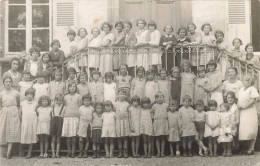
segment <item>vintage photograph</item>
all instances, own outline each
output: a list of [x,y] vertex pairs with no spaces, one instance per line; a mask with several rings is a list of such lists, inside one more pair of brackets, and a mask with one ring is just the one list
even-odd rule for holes
[[0,166],[59,165],[98,165],[143,166],[147,165],[206,166],[260,166],[260,0],[0,0]]

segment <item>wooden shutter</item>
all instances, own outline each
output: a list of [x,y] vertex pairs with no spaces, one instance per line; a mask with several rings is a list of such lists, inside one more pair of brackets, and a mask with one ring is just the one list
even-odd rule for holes
[[246,23],[246,19],[245,4],[245,0],[228,0],[228,20],[229,24],[244,24]]
[[74,26],[75,24],[75,5],[74,0],[56,0],[56,3],[54,5],[54,20],[55,26]]

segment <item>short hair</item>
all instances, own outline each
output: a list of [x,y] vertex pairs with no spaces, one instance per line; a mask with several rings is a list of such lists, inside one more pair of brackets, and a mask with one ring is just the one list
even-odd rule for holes
[[88,80],[88,76],[87,73],[83,72],[81,72],[80,74],[79,72],[78,79],[79,83],[80,81],[80,77],[84,76],[86,79],[87,80]]
[[185,95],[182,100],[184,103],[185,100],[189,100],[191,103],[192,99],[191,96],[187,95]]
[[115,28],[119,25],[123,26],[122,27],[122,29],[124,29],[124,25],[123,21],[117,21],[114,26]]
[[88,35],[87,29],[85,28],[80,28],[78,31],[77,35],[80,36],[80,31],[83,30],[85,31],[86,35]]
[[42,102],[43,100],[47,100],[48,102],[48,106],[50,106],[51,102],[51,100],[49,96],[45,95],[44,95],[40,97],[38,101],[38,105],[41,106],[42,106]]
[[156,92],[154,97],[157,98],[161,95],[164,97],[164,94],[160,91],[158,91]]
[[197,100],[195,105],[198,106],[204,106],[204,104],[203,100]]
[[212,31],[212,26],[209,24],[211,23],[206,23],[201,26],[201,30],[204,31],[204,27],[207,26],[209,26],[210,27],[210,31]]
[[166,76],[169,74],[167,70],[164,68],[162,68],[159,70],[159,74],[161,74],[161,72],[166,72]]
[[45,53],[43,54],[42,55],[41,60],[42,58],[42,61],[44,56],[48,56],[50,61],[50,54],[49,53]]
[[148,28],[151,26],[155,27],[155,29],[157,29],[157,25],[155,21],[150,21],[148,24]]
[[75,37],[76,36],[76,32],[73,30],[71,29],[67,32],[67,36],[72,35]]
[[197,28],[195,24],[195,23],[192,22],[188,24],[187,27],[188,32],[189,31],[189,27],[191,24],[194,28],[195,30]]
[[198,73],[206,72],[206,70],[204,66],[203,68],[199,68],[198,71]]
[[178,109],[178,105],[179,105],[177,101],[177,100],[172,99],[169,103],[168,108],[167,106],[167,111],[170,111],[170,107],[169,109],[170,105],[175,105]]
[[188,33],[187,29],[184,27],[182,27],[178,29],[177,34],[179,35],[181,30],[184,30],[185,31],[185,35],[189,34]]
[[106,72],[105,75],[105,79],[109,77],[112,77],[112,81],[114,78],[114,74],[111,72]]
[[234,38],[232,42],[233,47],[234,45],[234,41],[237,40],[240,42],[240,45],[243,45],[243,43],[241,39],[239,38]]
[[236,99],[236,94],[232,91],[228,91],[226,95],[226,99],[227,101],[227,97],[230,96],[235,100],[236,103],[237,97]]
[[19,68],[21,64],[21,63],[19,59],[15,57],[16,58],[12,58],[11,61],[11,66],[13,62],[13,61],[17,61],[18,63]]
[[171,75],[173,71],[177,69],[177,71],[178,69],[180,73],[180,68],[177,66],[175,66],[171,68]]
[[166,28],[168,27],[172,28],[171,29],[173,33],[174,29],[173,26],[169,25],[166,25],[163,29],[164,32],[166,32]]
[[128,21],[124,21],[124,24],[126,24],[130,26],[130,30],[132,27],[132,23],[131,22],[127,20]]
[[32,55],[33,52],[36,52],[38,55],[39,57],[41,49],[37,47],[31,47],[29,50],[30,55]]
[[58,43],[60,49],[61,45],[58,39],[53,39],[50,46],[53,47],[54,44],[57,43]]
[[60,74],[62,77],[62,72],[59,70],[55,70],[54,72],[54,76],[58,74]]
[[117,92],[118,95],[120,92],[121,92],[125,94],[126,96],[126,90],[123,88],[119,88]]
[[208,103],[208,107],[213,106],[217,107],[217,102],[214,100],[210,100]]
[[100,77],[101,75],[100,71],[99,71],[95,69],[95,71],[94,69],[91,73],[91,77],[93,77],[94,74],[98,74]]
[[254,85],[255,79],[252,77],[248,75],[247,75],[243,77],[243,81],[247,81],[250,80],[251,86]]
[[109,28],[109,32],[110,31],[114,28],[113,27],[109,22],[106,22],[102,23],[100,30],[101,29],[103,32],[103,28],[106,24]]
[[223,103],[219,106],[224,106],[228,112],[229,108],[230,110],[230,104],[226,103]]
[[147,77],[150,73],[151,74],[155,75],[155,73],[153,69],[148,69],[146,72]]
[[45,80],[46,75],[45,75],[42,73],[37,73],[36,76],[36,78],[44,78]]
[[181,63],[181,66],[183,70],[184,64],[187,64],[190,69],[192,66],[192,62],[190,61],[185,61]]
[[145,74],[145,70],[143,66],[138,66],[136,70],[136,74],[138,74],[139,71],[143,71],[144,75]]
[[228,70],[232,69],[233,70],[237,73],[235,74],[238,74],[238,69],[234,66],[232,66],[228,68]]
[[69,83],[68,84],[68,90],[70,93],[69,88],[74,84],[76,88],[75,92],[77,92],[77,85],[74,81]]
[[92,101],[92,97],[90,93],[86,94],[82,96],[82,101],[85,99],[87,99],[91,101]]
[[214,36],[215,34],[215,38],[217,38],[217,34],[221,34],[223,37],[224,39],[224,35],[223,31],[219,30],[216,30]]
[[248,43],[245,47],[245,52],[249,46],[252,46],[254,48],[253,44],[252,43]]
[[207,63],[206,67],[207,65],[207,69],[209,65],[213,65],[216,70],[217,64],[217,62],[213,60],[211,60]]
[[144,23],[144,26],[148,25],[147,24],[146,20],[143,18],[139,18],[138,20],[137,18],[136,24],[138,27],[138,22],[141,21]]
[[146,103],[150,105],[151,103],[151,102],[150,98],[146,97],[143,97],[141,100],[141,106],[143,109],[143,105]]
[[32,94],[34,98],[35,94],[35,89],[33,88],[28,88],[25,92],[25,96],[29,95],[27,94]]
[[57,93],[55,96],[55,100],[61,99],[63,102],[63,95],[61,93]]
[[106,102],[105,100],[103,104],[105,108],[105,106],[110,106],[112,109],[112,111],[116,111],[115,110],[113,103],[109,100],[106,100]]
[[103,113],[104,106],[102,102],[97,102],[94,104],[95,112],[97,107],[97,106],[101,106],[102,110],[101,108],[102,111],[100,112]]
[[6,79],[10,79],[12,83],[13,81],[13,79],[9,76],[5,76],[3,79],[3,85]]
[[140,97],[138,95],[134,95],[131,99],[131,103],[133,104],[133,102],[137,102],[139,106],[140,104]]
[[29,70],[24,70],[22,73],[22,75],[29,74],[31,77],[31,74]]
[[76,72],[75,68],[71,67],[70,67],[67,69],[68,73],[72,73],[70,72],[76,73]]
[[93,30],[95,29],[99,30],[98,31],[100,35],[100,29],[98,27],[94,27],[93,29],[92,27],[91,34],[93,34]]
[[128,71],[128,65],[126,64],[121,64],[119,68],[121,71],[121,66],[125,66],[127,69]]

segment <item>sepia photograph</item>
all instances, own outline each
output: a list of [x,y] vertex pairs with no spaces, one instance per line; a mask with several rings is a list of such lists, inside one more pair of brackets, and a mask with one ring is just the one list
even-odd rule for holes
[[0,0],[0,166],[41,166],[45,165],[78,166],[156,166],[162,165],[171,166],[260,166],[260,0]]

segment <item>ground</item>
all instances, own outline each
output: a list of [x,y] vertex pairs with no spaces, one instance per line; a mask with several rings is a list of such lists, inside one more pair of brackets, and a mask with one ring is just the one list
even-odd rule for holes
[[46,165],[50,166],[52,165],[56,166],[63,165],[75,166],[73,165],[82,166],[89,165],[98,166],[102,165],[115,166],[115,165],[120,166],[140,166],[147,165],[151,166],[152,165],[160,165],[165,166],[169,165],[176,166],[260,166],[260,151],[254,154],[256,155],[249,156],[243,155],[245,156],[236,155],[232,157],[212,157],[214,158],[206,157],[191,157],[183,158],[185,157],[177,158],[176,157],[172,158],[168,157],[164,158],[155,158],[147,159],[139,158],[117,159],[119,158],[107,159],[103,158],[97,159],[88,158],[84,159],[80,159],[76,158],[72,159],[70,158],[68,159],[64,157],[59,159],[38,159],[36,156],[30,159],[26,159],[19,157],[14,157],[10,160],[4,159],[0,159],[0,166],[28,166],[33,165],[37,166]]

